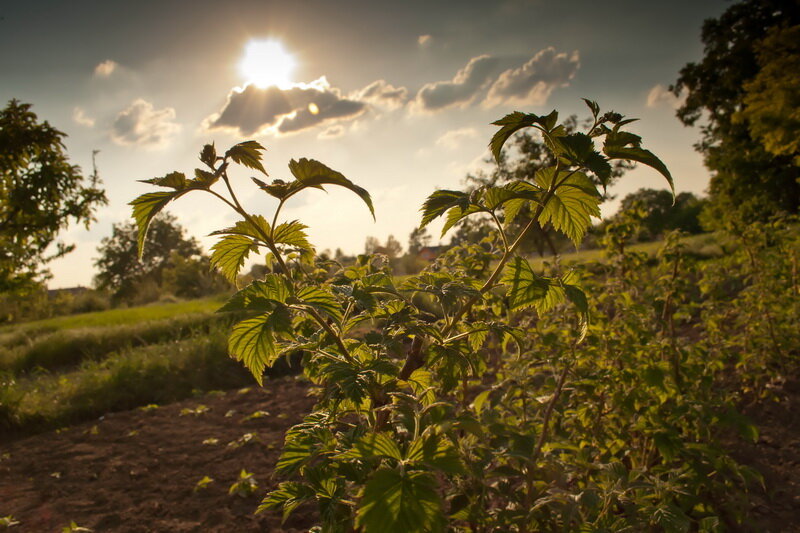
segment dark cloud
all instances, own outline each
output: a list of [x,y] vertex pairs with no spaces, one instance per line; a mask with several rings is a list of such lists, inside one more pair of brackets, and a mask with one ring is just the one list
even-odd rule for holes
[[284,89],[276,87],[260,88],[250,84],[241,90],[232,90],[222,111],[206,120],[206,127],[210,129],[219,128],[230,128],[238,130],[242,135],[250,135],[266,128],[274,127],[281,133],[296,132],[330,120],[349,118],[354,118],[364,111],[366,104],[343,97],[338,89],[331,87],[324,77],[309,84],[298,84],[290,88]]
[[576,50],[570,54],[564,53],[557,53],[554,48],[549,47],[540,51],[522,66],[515,69],[509,69],[501,73],[495,82],[491,85],[484,103],[485,107],[490,107],[503,104],[530,105],[544,105],[555,88],[566,86],[576,73],[579,67],[579,55]]
[[435,111],[459,104],[465,105],[472,101],[478,93],[496,74],[499,69],[499,60],[486,54],[471,59],[465,67],[458,71],[454,78],[448,81],[440,81],[423,86],[416,95],[415,106],[419,109],[425,111]]
[[157,111],[152,104],[142,99],[136,99],[129,107],[118,114],[112,126],[111,139],[116,143],[122,145],[139,145],[153,147],[162,146],[180,129],[180,125],[174,122],[175,116],[175,110],[169,107]]
[[354,98],[360,101],[365,101],[378,106],[395,109],[405,104],[408,98],[408,90],[404,87],[395,87],[382,79],[374,82],[359,91],[355,92]]

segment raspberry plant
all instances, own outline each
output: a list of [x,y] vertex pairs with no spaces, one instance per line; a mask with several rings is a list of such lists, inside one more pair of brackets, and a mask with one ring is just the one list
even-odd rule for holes
[[[642,163],[662,173],[674,191],[672,177],[662,161],[641,146],[641,137],[622,129],[632,121],[614,112],[601,114],[597,103],[586,100],[592,116],[587,132],[568,133],[555,111],[544,116],[515,112],[500,119],[489,147],[496,159],[512,134],[527,127],[542,137],[557,163],[526,178],[473,191],[437,190],[423,204],[421,227],[444,216],[443,234],[467,216],[488,216],[496,228],[484,241],[452,249],[422,273],[397,283],[384,256],[364,255],[349,267],[317,257],[300,221],[280,219],[284,204],[305,189],[339,185],[357,194],[374,216],[370,193],[318,161],[302,159],[288,163],[292,180],[252,181],[276,203],[271,219],[244,209],[228,176],[229,166],[238,164],[267,175],[261,161],[262,145],[243,141],[219,156],[213,144],[204,146],[193,179],[177,171],[145,182],[169,189],[145,194],[131,202],[139,230],[140,253],[149,222],[166,204],[194,190],[213,195],[241,217],[234,225],[213,233],[221,237],[214,246],[211,262],[233,282],[250,253],[264,253],[273,272],[239,290],[219,311],[241,314],[229,337],[229,351],[263,384],[264,370],[282,357],[301,355],[303,372],[320,393],[315,410],[288,431],[275,473],[285,480],[265,497],[258,511],[280,510],[286,518],[298,507],[316,504],[320,531],[569,531],[718,530],[727,515],[718,497],[731,487],[729,478],[744,475],[717,447],[705,444],[717,404],[703,396],[709,377],[699,358],[674,344],[674,328],[650,316],[625,285],[637,259],[625,256],[623,230],[611,248],[619,253],[607,292],[602,283],[588,283],[578,270],[536,269],[517,250],[528,233],[549,224],[579,245],[595,217],[615,160]],[[676,267],[651,289],[660,292],[664,317],[677,310],[680,270]],[[533,214],[529,223],[512,235],[513,220],[524,207]],[[660,339],[653,357],[648,339]],[[586,296],[594,292],[603,297],[595,304]]]

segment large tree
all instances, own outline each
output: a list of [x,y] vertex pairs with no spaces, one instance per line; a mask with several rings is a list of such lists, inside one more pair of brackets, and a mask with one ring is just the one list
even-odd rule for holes
[[112,225],[112,235],[103,239],[98,249],[100,256],[94,261],[98,272],[95,278],[95,284],[98,288],[111,291],[116,300],[136,300],[138,292],[147,284],[157,287],[162,287],[165,270],[172,266],[176,257],[200,260],[202,251],[196,238],[185,236],[185,232],[174,216],[163,211],[152,220],[146,238],[143,256],[139,261],[137,245],[138,231],[136,224],[131,221]]
[[779,83],[784,83],[782,91],[791,93],[796,85],[796,70],[784,66],[797,64],[797,43],[788,42],[797,31],[789,29],[800,24],[800,2],[781,0],[747,0],[733,5],[718,18],[706,20],[701,31],[705,57],[699,62],[686,64],[672,90],[677,95],[685,95],[685,101],[676,114],[685,125],[700,124],[702,137],[696,148],[703,154],[706,165],[712,174],[709,186],[710,203],[706,218],[717,226],[735,227],[753,220],[765,219],[780,212],[796,212],[800,204],[800,170],[791,151],[772,150],[769,145],[770,133],[775,127],[792,128],[778,135],[780,139],[798,138],[797,121],[782,121],[779,125],[762,111],[764,102],[774,97],[758,93]]
[[98,187],[100,183],[96,171],[87,179],[83,176],[79,167],[69,163],[63,142],[66,135],[46,122],[39,122],[30,105],[12,99],[0,113],[0,293],[17,291],[48,278],[47,263],[70,252],[75,246],[55,241],[59,232],[72,223],[88,225],[93,221],[96,208],[107,203],[105,192]]

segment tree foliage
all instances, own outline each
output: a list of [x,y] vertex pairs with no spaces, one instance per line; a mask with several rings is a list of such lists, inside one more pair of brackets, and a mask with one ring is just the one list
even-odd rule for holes
[[668,191],[644,188],[627,195],[621,200],[619,212],[637,211],[640,218],[641,229],[638,236],[638,240],[651,240],[663,236],[667,231],[678,230],[692,234],[700,233],[702,229],[700,221],[700,214],[706,202],[689,192],[683,192],[673,197]]
[[746,0],[730,6],[719,18],[706,20],[702,32],[704,56],[700,62],[686,64],[672,90],[677,95],[685,95],[685,101],[676,114],[685,125],[701,124],[702,139],[696,146],[712,174],[709,186],[710,212],[706,219],[717,225],[741,225],[753,220],[765,220],[778,212],[795,213],[800,205],[800,168],[794,163],[793,141],[800,136],[795,115],[797,110],[791,103],[796,97],[797,84],[794,66],[797,62],[797,43],[790,40],[797,31],[791,28],[800,24],[800,3],[780,0]]
[[112,235],[102,240],[98,250],[99,256],[94,263],[98,271],[94,283],[98,288],[109,290],[117,301],[137,301],[146,297],[137,293],[148,288],[157,293],[166,292],[183,297],[195,297],[221,290],[225,286],[210,269],[209,259],[202,255],[201,247],[195,238],[185,236],[185,231],[171,214],[163,212],[152,219],[145,241],[146,247],[140,260],[138,256],[137,225],[131,221],[112,225]]
[[81,169],[68,161],[63,140],[67,135],[53,127],[46,121],[40,123],[36,114],[31,111],[31,106],[12,99],[0,113],[0,292],[15,291],[47,278],[47,263],[70,252],[75,246],[56,241],[57,235],[71,223],[78,223],[88,227],[93,220],[96,208],[108,203],[96,171],[87,179],[81,173]]

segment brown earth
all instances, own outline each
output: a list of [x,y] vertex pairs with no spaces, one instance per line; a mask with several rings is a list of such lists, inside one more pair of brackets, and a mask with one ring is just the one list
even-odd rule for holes
[[[137,410],[110,414],[97,421],[0,445],[0,518],[10,515],[21,522],[10,531],[39,533],[58,532],[72,522],[97,532],[190,532],[306,531],[314,522],[313,516],[298,511],[281,527],[280,516],[273,513],[253,515],[262,495],[277,483],[270,477],[287,428],[301,419],[313,405],[306,385],[292,378],[269,381],[263,389],[253,388],[189,400],[151,410]],[[757,468],[765,476],[766,492],[756,488],[750,495],[752,525],[741,530],[763,533],[800,532],[800,382],[793,380],[777,393],[774,400],[750,406],[746,410],[761,431],[757,444],[737,443],[733,452],[738,461]],[[243,469],[253,473],[259,488],[248,498],[227,493]],[[206,475],[214,480],[205,489],[194,490],[198,481]],[[247,417],[258,411],[270,413],[260,417]]]
[[[281,527],[280,516],[273,513],[253,514],[263,495],[277,484],[270,476],[287,430],[314,406],[306,385],[290,377],[267,382],[262,390],[257,387],[189,400],[149,410],[140,409],[110,414],[97,421],[0,445],[0,518],[10,515],[20,523],[9,531],[43,533],[60,531],[71,522],[97,532],[189,532],[306,531],[313,523],[313,518],[299,513]],[[243,469],[254,474],[258,487],[250,497],[229,495],[228,491]],[[203,489],[195,490],[197,482],[206,475],[214,480]],[[255,411],[265,411],[268,415],[247,419]]]

